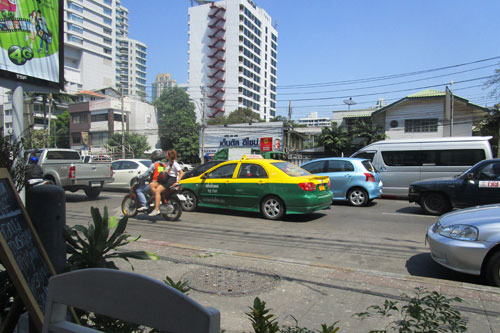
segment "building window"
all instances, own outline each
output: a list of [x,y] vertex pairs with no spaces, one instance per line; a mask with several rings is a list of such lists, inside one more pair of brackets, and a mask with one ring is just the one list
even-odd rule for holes
[[108,120],[108,114],[97,114],[95,115],[91,115],[91,122],[95,122],[106,121]]
[[106,143],[108,138],[108,133],[106,132],[98,132],[96,133],[91,133],[91,142],[93,146],[100,146]]
[[112,4],[112,0],[104,0],[104,3],[107,5],[111,6]]
[[82,121],[81,116],[73,116],[72,119],[72,123],[74,124],[78,124],[82,123]]
[[83,28],[74,24],[70,23],[68,23],[68,30],[81,34],[83,33]]
[[104,7],[103,6],[103,10],[104,14],[111,16],[112,12],[112,10],[108,8]]
[[80,133],[76,134],[73,134],[72,137],[73,144],[80,144],[81,142],[81,137]]
[[113,24],[112,23],[112,20],[106,17],[103,17],[103,20],[104,24],[109,25]]
[[430,119],[409,119],[405,120],[405,129],[404,131],[409,133],[420,132],[437,132],[438,119],[437,118],[434,118]]
[[83,23],[83,17],[80,16],[76,14],[72,13],[68,13],[68,19],[72,20],[79,23]]
[[83,13],[83,7],[74,3],[70,2],[68,4],[68,8],[71,9],[72,9],[81,13]]

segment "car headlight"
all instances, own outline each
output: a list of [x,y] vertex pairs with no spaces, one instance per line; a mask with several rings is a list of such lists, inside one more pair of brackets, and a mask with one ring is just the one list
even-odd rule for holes
[[440,225],[436,228],[438,233],[442,236],[454,239],[468,241],[476,241],[479,233],[477,228],[473,226],[461,224],[453,225],[444,227]]

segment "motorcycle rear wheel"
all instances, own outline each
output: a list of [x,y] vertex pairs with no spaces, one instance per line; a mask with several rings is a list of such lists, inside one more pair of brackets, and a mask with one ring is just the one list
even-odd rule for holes
[[125,216],[130,217],[134,217],[137,215],[138,203],[136,199],[134,199],[130,194],[125,196],[122,202],[121,207],[122,212]]
[[171,213],[162,214],[163,217],[168,221],[177,221],[180,217],[182,213],[182,209],[181,204],[179,200],[175,198],[170,198],[168,204],[172,205],[173,209]]

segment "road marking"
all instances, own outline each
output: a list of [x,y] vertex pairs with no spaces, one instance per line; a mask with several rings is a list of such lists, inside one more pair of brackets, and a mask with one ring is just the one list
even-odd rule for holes
[[127,194],[114,194],[107,192],[103,193],[105,192],[101,193],[101,196],[117,197],[123,197]]
[[387,215],[392,215],[403,216],[407,216],[411,215],[412,216],[428,218],[432,218],[436,219],[437,218],[436,216],[422,215],[417,214],[401,213],[387,213],[383,212],[380,214]]

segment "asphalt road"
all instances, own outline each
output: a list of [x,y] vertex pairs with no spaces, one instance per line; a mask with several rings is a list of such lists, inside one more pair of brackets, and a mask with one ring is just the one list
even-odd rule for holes
[[[438,218],[423,214],[418,206],[403,200],[378,199],[366,207],[353,207],[343,203],[333,203],[330,210],[321,211],[308,215],[291,215],[280,221],[270,221],[263,218],[259,214],[218,209],[201,209],[195,212],[183,212],[180,221],[168,222],[160,216],[150,218],[143,213],[129,220],[127,230],[133,236],[140,235],[144,238],[183,244],[224,251],[234,251],[274,257],[284,261],[305,261],[341,267],[371,270],[459,281],[480,284],[486,284],[481,278],[467,275],[449,270],[432,261],[424,238],[426,230]],[[67,225],[81,224],[87,225],[90,220],[90,207],[108,207],[109,215],[122,216],[120,208],[121,201],[126,192],[110,191],[102,192],[97,200],[88,200],[82,191],[74,193],[66,192]]]

